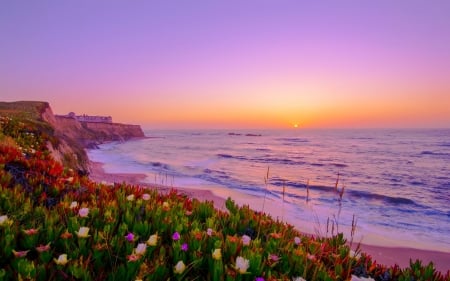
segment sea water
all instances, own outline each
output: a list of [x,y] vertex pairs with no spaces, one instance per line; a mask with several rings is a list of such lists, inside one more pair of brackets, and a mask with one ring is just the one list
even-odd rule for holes
[[120,143],[108,143],[88,152],[90,160],[104,163],[105,172],[143,173],[147,175],[147,182],[179,187],[208,189],[223,197],[231,197],[241,204],[248,204],[256,210],[270,213],[275,219],[284,220],[307,232],[323,235],[331,235],[332,229],[343,232],[349,238],[352,221],[356,221],[357,242],[432,249],[450,252],[450,129],[354,130],[299,130],[145,130],[147,138]]

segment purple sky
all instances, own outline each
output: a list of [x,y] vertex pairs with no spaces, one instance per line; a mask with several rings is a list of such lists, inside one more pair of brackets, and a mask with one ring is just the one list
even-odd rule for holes
[[228,1],[1,1],[0,9],[0,100],[44,100],[50,102],[54,111],[58,113],[73,111],[80,113],[112,115],[117,122],[133,122],[154,127],[287,127],[296,124],[306,127],[450,127],[450,1]]

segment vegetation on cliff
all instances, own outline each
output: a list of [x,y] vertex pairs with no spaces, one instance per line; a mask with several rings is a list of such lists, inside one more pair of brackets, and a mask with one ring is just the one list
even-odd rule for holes
[[450,280],[450,271],[443,275],[435,270],[432,264],[424,266],[418,261],[411,264],[410,268],[400,269],[397,265],[387,268],[378,264],[364,253],[352,252],[341,233],[324,237],[315,237],[304,235],[289,225],[273,220],[269,215],[251,210],[247,207],[237,207],[230,198],[226,204],[227,211],[216,210],[211,202],[203,202],[181,195],[175,191],[165,194],[124,183],[111,185],[98,184],[55,161],[47,148],[46,143],[59,141],[45,131],[47,127],[34,123],[28,123],[25,118],[8,116],[0,118],[0,280],[349,280],[352,275],[370,276],[377,280]]

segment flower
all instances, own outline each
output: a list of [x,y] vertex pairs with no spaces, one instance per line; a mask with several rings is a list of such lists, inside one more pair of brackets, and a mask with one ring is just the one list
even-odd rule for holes
[[172,235],[172,239],[176,241],[180,239],[180,234],[177,232],[176,232]]
[[270,233],[270,236],[275,239],[280,239],[282,236],[282,234],[280,233]]
[[77,201],[73,201],[72,203],[71,201],[70,209],[74,209],[74,208],[78,207],[78,202]]
[[58,259],[56,259],[54,258],[55,263],[58,265],[63,265],[67,264],[68,260],[67,258],[67,254],[63,254],[59,255]]
[[154,234],[150,236],[146,243],[147,243],[147,245],[151,246],[155,246],[157,245],[158,235],[156,234]]
[[0,216],[0,226],[9,225],[11,225],[12,221],[10,219],[9,220],[7,215],[4,215]]
[[132,242],[133,242],[135,237],[133,233],[129,232],[125,237],[127,241]]
[[127,258],[128,262],[134,262],[138,260],[139,260],[140,256],[136,254],[130,254],[132,255],[128,255]]
[[186,243],[182,244],[181,249],[181,250],[186,252],[187,250],[188,252],[188,245],[189,244]]
[[78,237],[81,238],[86,238],[90,236],[89,234],[88,236],[89,231],[89,228],[87,227],[80,227],[79,231],[77,232],[76,232]]
[[264,281],[264,278],[262,277],[256,277],[255,281]]
[[213,230],[210,228],[207,229],[207,234],[208,236],[212,236],[213,234]]
[[22,231],[27,235],[36,235],[38,232],[38,230],[33,228],[25,230]]
[[297,245],[301,244],[301,239],[299,237],[295,237],[294,239],[294,243]]
[[135,198],[134,194],[130,194],[132,195],[128,195],[127,198],[128,201],[134,201],[135,199]]
[[307,259],[312,260],[310,261],[314,261],[316,259],[315,255],[314,255],[307,253]]
[[236,264],[235,268],[242,274],[246,273],[246,272],[249,267],[249,260],[246,259],[241,256],[238,256],[236,259]]
[[150,195],[146,193],[142,195],[142,199],[145,201],[148,201],[150,199]]
[[70,239],[72,236],[71,232],[70,234],[67,230],[59,236],[63,239]]
[[181,260],[175,265],[174,270],[174,272],[177,274],[182,274],[184,271],[186,267],[183,261]]
[[12,250],[13,253],[15,257],[20,257],[18,258],[25,257],[29,251],[28,250],[26,251],[18,251]]
[[164,201],[162,205],[163,209],[167,211],[167,209],[168,211],[170,207],[168,202]]
[[222,249],[218,248],[214,250],[212,254],[213,259],[218,260],[220,260],[222,257],[221,250]]
[[146,251],[146,244],[144,243],[139,243],[136,248],[135,250],[135,254],[140,255],[144,255]]
[[274,262],[278,262],[279,260],[279,256],[273,254],[269,254],[269,260],[273,261]]
[[245,235],[243,235],[242,238],[243,245],[249,246],[248,245],[250,244],[251,240],[251,238],[249,236]]
[[292,281],[306,281],[304,278],[300,277],[294,277],[293,276]]
[[42,245],[42,244],[37,247],[36,246],[36,250],[40,253],[45,252],[50,250],[50,243],[46,244],[48,245]]
[[78,213],[80,217],[87,217],[89,212],[89,208],[81,208]]

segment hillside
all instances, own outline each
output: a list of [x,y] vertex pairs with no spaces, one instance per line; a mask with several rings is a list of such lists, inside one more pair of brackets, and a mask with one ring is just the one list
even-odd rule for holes
[[38,130],[48,135],[50,140],[46,145],[54,158],[61,163],[77,170],[82,173],[88,173],[89,169],[89,162],[84,148],[94,148],[99,144],[110,141],[125,141],[134,138],[144,137],[144,134],[139,125],[133,125],[114,123],[99,123],[79,122],[74,119],[54,115],[49,103],[36,101],[20,101],[16,102],[0,102],[0,116],[4,116],[13,117],[31,126],[35,126]]

